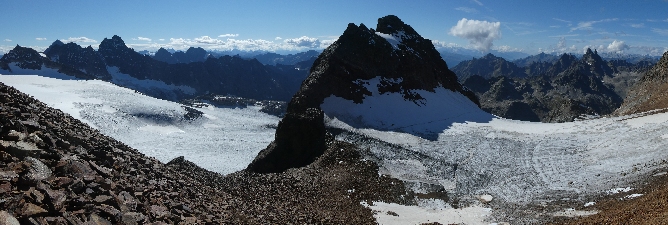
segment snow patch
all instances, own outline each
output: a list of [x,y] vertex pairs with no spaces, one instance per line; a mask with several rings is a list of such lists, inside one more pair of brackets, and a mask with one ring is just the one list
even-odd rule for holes
[[435,207],[415,206],[407,206],[394,203],[374,202],[370,205],[365,202],[361,202],[362,205],[369,208],[374,212],[374,216],[379,224],[385,224],[389,225],[396,224],[417,224],[437,222],[443,224],[482,224],[486,225],[490,223],[484,221],[491,213],[493,209],[478,206],[474,206],[456,209],[448,206],[444,203]]

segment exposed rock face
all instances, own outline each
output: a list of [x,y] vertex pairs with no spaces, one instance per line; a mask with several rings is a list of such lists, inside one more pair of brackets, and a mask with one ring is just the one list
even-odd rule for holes
[[248,170],[262,173],[281,172],[288,168],[300,167],[311,163],[315,156],[320,155],[326,146],[325,130],[323,125],[321,105],[326,97],[335,96],[357,103],[363,103],[366,96],[372,96],[372,90],[366,89],[364,80],[379,78],[380,82],[377,87],[379,93],[399,93],[405,101],[412,101],[419,105],[424,98],[413,90],[424,90],[433,92],[438,87],[461,93],[477,104],[477,100],[472,91],[465,90],[457,80],[456,75],[450,71],[430,41],[421,37],[411,26],[405,24],[397,16],[387,16],[379,19],[377,29],[369,29],[363,23],[358,26],[351,23],[337,41],[324,50],[315,62],[307,79],[303,82],[300,90],[290,101],[285,118],[279,123],[275,140],[249,165]]
[[660,109],[668,108],[668,52],[666,52],[655,66],[653,67],[647,72],[641,78],[630,90],[621,107],[615,111],[615,115],[626,115]]

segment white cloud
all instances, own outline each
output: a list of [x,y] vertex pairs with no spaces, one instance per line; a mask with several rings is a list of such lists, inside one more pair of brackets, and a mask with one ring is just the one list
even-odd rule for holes
[[199,38],[195,38],[194,41],[201,44],[208,44],[212,45],[224,43],[224,41],[222,40],[217,39],[209,37],[210,36],[203,36]]
[[636,28],[642,28],[644,27],[644,23],[639,23],[637,24],[630,24],[631,27]]
[[320,46],[320,42],[317,38],[313,38],[305,36],[303,36],[299,38],[289,39],[285,39],[284,41],[285,43],[299,47],[302,47],[315,48]]
[[279,37],[275,37],[275,40],[282,40],[284,38]]
[[468,13],[478,13],[478,10],[473,8],[465,7],[457,7],[459,8],[455,8],[455,10],[462,11]]
[[578,48],[574,45],[573,45],[569,47],[567,44],[566,38],[563,36],[561,36],[555,47],[550,50],[547,51],[551,53],[561,54],[566,53],[570,53],[577,52]]
[[48,39],[45,38],[36,38],[37,41],[44,41]]
[[592,30],[594,24],[604,22],[609,22],[616,21],[619,19],[615,18],[611,18],[613,19],[606,19],[594,21],[589,21],[579,22],[578,25],[570,30],[571,32],[577,30]]
[[668,29],[662,29],[656,28],[652,28],[652,31],[656,33],[664,36],[668,36]]
[[521,52],[525,51],[523,49],[515,48],[512,47],[507,45],[504,45],[496,47],[493,49],[500,52]]
[[152,39],[144,37],[139,37],[135,38],[132,38],[132,40],[146,41],[151,42],[152,40]]
[[607,50],[609,52],[622,52],[625,50],[629,49],[629,47],[624,41],[620,41],[614,40],[613,42],[608,45]]
[[453,26],[450,30],[449,34],[458,37],[466,39],[478,50],[483,51],[488,51],[493,45],[493,40],[501,38],[500,22],[493,22],[474,20],[469,20],[464,18],[459,20],[456,26]]
[[223,35],[221,35],[217,36],[222,38],[223,37],[237,37],[240,35],[238,34],[221,34]]
[[451,48],[462,47],[458,45],[459,44],[453,43],[448,43],[437,40],[432,40],[432,44],[433,44],[435,48]]
[[9,39],[4,39],[5,42],[11,42],[13,40]]
[[97,43],[97,41],[96,40],[85,37],[71,37],[67,39],[63,39],[60,41],[63,41],[65,43],[71,42],[80,43]]
[[165,39],[161,38],[162,39],[157,39],[160,41],[165,41]]
[[479,0],[472,0],[473,2],[481,6],[483,6],[483,2],[482,4]]
[[572,21],[570,21],[558,18],[552,18],[552,19],[560,22],[567,23],[569,27],[572,26]]

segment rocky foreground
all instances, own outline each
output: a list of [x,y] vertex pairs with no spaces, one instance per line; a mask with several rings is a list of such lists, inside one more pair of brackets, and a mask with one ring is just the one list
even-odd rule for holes
[[224,176],[204,170],[180,157],[165,164],[144,155],[120,142],[101,134],[87,125],[0,82],[0,224],[249,224],[327,223],[332,224],[375,224],[371,210],[362,206],[360,201],[375,201],[412,203],[412,193],[406,193],[402,181],[379,175],[377,164],[360,158],[360,151],[350,144],[329,140],[324,154],[308,166],[279,173],[260,174],[243,171]]

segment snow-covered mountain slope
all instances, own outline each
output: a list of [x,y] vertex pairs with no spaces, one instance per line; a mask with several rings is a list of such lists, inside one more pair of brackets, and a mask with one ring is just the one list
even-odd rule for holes
[[201,117],[190,120],[186,118],[188,111],[181,104],[149,97],[130,89],[120,87],[108,82],[93,80],[64,80],[32,75],[0,75],[0,81],[34,97],[50,106],[61,110],[99,130],[103,133],[125,143],[149,156],[154,157],[163,162],[182,156],[206,169],[224,174],[228,174],[245,168],[259,151],[271,142],[279,118],[260,112],[257,107],[237,108],[220,108],[209,106],[195,109],[203,113]]

